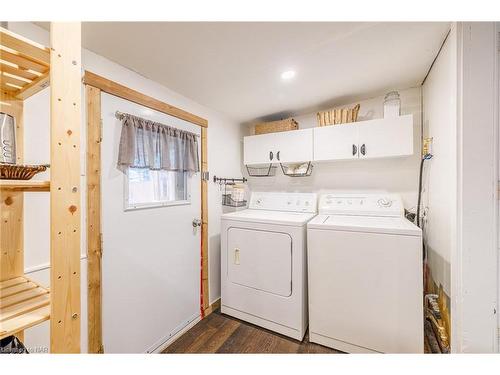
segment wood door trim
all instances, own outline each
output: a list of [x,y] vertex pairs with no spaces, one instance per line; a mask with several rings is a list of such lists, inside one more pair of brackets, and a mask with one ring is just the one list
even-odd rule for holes
[[101,261],[102,257],[101,239],[102,235],[101,230],[101,90],[89,85],[85,85],[86,97],[87,129],[87,160],[86,164],[87,182],[87,270],[88,304],[87,312],[88,326],[88,353],[101,353],[103,348],[102,337],[102,291],[101,287],[102,271]]
[[208,120],[169,104],[161,101],[103,77],[89,71],[85,71],[83,80],[84,84],[98,88],[105,92],[158,111],[178,118],[205,128],[208,127]]
[[208,149],[207,145],[208,121],[200,117],[164,102],[158,100],[86,70],[82,81],[86,87],[87,135],[87,153],[86,157],[87,169],[87,220],[88,292],[88,353],[104,353],[102,334],[102,274],[101,193],[100,185],[101,177],[101,161],[100,157],[101,145],[101,93],[104,92],[183,120],[201,127],[201,218],[202,224],[201,228],[200,311],[202,317],[211,312],[209,304],[208,271],[208,180],[204,178],[208,171]]

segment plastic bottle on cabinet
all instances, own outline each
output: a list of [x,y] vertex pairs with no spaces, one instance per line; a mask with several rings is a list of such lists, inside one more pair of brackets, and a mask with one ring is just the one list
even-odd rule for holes
[[386,95],[384,99],[384,118],[391,118],[398,117],[400,116],[400,112],[401,102],[399,93],[397,91],[393,91],[386,94]]

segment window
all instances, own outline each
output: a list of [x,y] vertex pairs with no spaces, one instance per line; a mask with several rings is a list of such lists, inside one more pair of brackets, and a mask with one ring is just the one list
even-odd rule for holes
[[142,208],[184,204],[190,204],[190,196],[189,194],[187,172],[182,172],[159,170],[151,170],[147,168],[128,168],[126,177],[125,208],[126,210]]

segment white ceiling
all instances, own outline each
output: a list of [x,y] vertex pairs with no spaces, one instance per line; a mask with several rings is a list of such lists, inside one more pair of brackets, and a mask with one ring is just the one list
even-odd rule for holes
[[[87,48],[168,87],[173,90],[202,104],[222,112],[242,122],[264,117],[270,118],[312,111],[332,105],[381,93],[387,90],[413,87],[421,84],[449,29],[448,23],[271,23],[242,23],[103,22],[99,23],[83,23],[83,44]],[[296,70],[297,76],[290,82],[283,82],[279,74],[288,69]]]

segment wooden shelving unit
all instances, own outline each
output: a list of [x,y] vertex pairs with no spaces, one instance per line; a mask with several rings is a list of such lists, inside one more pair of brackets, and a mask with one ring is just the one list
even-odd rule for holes
[[[0,27],[0,111],[16,118],[16,164],[22,164],[24,136],[23,121],[24,100],[50,85],[50,144],[51,148],[50,161],[51,166],[50,181],[30,180],[0,180],[0,290],[0,338],[12,335],[23,337],[24,330],[50,319],[50,353],[80,353],[80,159],[81,97],[81,40],[80,23],[51,23],[51,48],[40,45]],[[50,291],[24,275],[24,194],[31,192],[50,192]]]
[[24,330],[49,319],[50,317],[50,291],[28,278],[24,277],[17,277],[0,282],[0,339]]
[[30,192],[50,192],[50,181],[28,180],[0,180],[0,189],[7,191]]
[[15,34],[5,29],[0,27],[0,60],[1,90],[13,97],[21,99],[26,99],[49,85],[50,61],[50,49],[46,47]]

